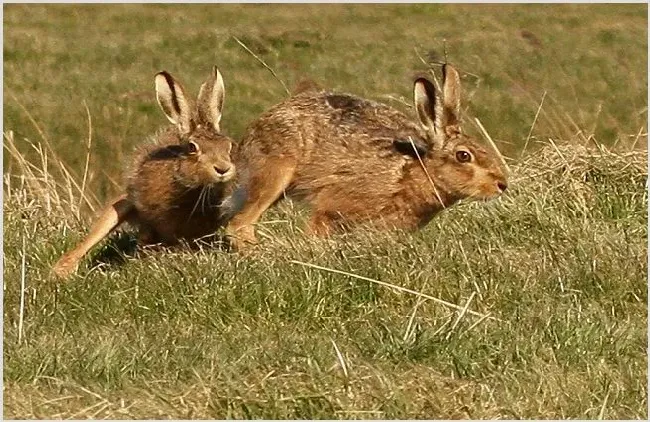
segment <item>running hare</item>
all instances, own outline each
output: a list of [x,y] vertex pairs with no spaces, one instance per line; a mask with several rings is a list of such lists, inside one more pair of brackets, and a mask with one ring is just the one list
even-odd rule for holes
[[249,169],[246,184],[247,198],[242,208],[228,223],[227,232],[235,249],[256,241],[253,226],[265,210],[284,195],[306,200],[311,206],[312,214],[308,231],[318,235],[326,235],[334,230],[366,222],[404,229],[415,229],[426,225],[436,213],[464,198],[487,199],[500,195],[507,187],[505,171],[496,153],[486,149],[462,132],[460,125],[460,76],[451,65],[444,65],[442,95],[437,95],[434,85],[424,77],[414,82],[414,103],[418,121],[414,122],[403,114],[388,106],[345,94],[306,90],[271,108],[250,126],[238,150],[237,163]]
[[87,236],[79,245],[59,259],[53,269],[54,274],[64,277],[74,272],[84,255],[121,223],[127,221],[139,227],[139,244],[161,243],[173,246],[181,240],[192,240],[213,234],[221,225],[225,224],[232,201],[231,193],[235,174],[235,167],[230,157],[233,141],[220,133],[220,123],[225,91],[222,76],[215,66],[207,81],[201,86],[196,107],[180,84],[167,72],[160,72],[155,77],[155,86],[158,103],[173,126],[158,133],[152,142],[139,148],[134,157],[132,167],[128,172],[126,193],[121,195],[107,205],[101,212]]

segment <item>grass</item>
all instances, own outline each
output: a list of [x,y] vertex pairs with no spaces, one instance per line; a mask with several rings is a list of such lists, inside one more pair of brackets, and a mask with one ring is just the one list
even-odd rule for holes
[[[5,418],[351,418],[526,418],[647,419],[647,5],[466,5],[335,6],[5,5],[4,10],[4,280],[3,393]],[[257,114],[286,95],[281,84],[232,38],[237,36],[290,86],[306,74],[328,86],[385,101],[410,113],[406,106],[385,96],[410,101],[410,76],[426,68],[416,54],[439,57],[445,45],[451,61],[464,71],[467,129],[477,116],[500,148],[510,157],[511,189],[498,201],[462,204],[447,210],[416,234],[362,230],[323,241],[301,233],[306,215],[300,205],[287,203],[269,213],[260,226],[262,245],[247,257],[212,249],[121,253],[132,241],[127,230],[101,245],[68,283],[56,283],[47,276],[53,262],[84,235],[92,209],[119,189],[122,168],[134,146],[165,122],[153,99],[152,75],[163,67],[178,75],[194,93],[213,62],[221,66],[227,89],[225,128],[237,138]]]
[[[118,236],[99,250],[70,282],[59,285],[46,277],[52,262],[83,234],[83,225],[74,221],[74,205],[48,208],[41,192],[32,185],[5,187],[4,383],[5,417],[184,418],[586,418],[645,419],[647,415],[647,240],[646,152],[615,153],[565,145],[549,146],[513,168],[513,190],[497,202],[465,204],[448,210],[418,234],[361,231],[327,240],[310,239],[301,234],[302,210],[276,210],[261,227],[267,241],[247,258],[208,248],[198,252],[180,249],[124,257],[124,263],[102,264],[97,257],[116,245]],[[21,276],[26,281],[24,321],[20,322]],[[358,276],[411,290],[406,292]],[[22,256],[26,257],[26,273],[21,270]]]

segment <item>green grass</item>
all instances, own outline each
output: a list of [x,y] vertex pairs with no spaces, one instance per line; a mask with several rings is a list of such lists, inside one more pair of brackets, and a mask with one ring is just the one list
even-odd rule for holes
[[[4,284],[3,389],[5,418],[475,418],[570,418],[647,419],[647,5],[194,5],[4,5]],[[259,113],[286,96],[280,83],[233,39],[234,35],[269,64],[290,87],[306,75],[326,86],[384,101],[410,113],[409,107],[387,96],[411,102],[412,75],[427,69],[415,53],[438,60],[445,55],[463,71],[466,127],[477,134],[472,119],[477,116],[511,161],[511,189],[497,201],[453,206],[416,234],[362,230],[323,241],[302,234],[306,214],[299,205],[287,203],[267,214],[259,228],[262,245],[246,257],[207,247],[199,252],[180,249],[129,254],[114,251],[132,242],[127,230],[96,249],[68,283],[57,283],[47,275],[56,258],[85,235],[93,208],[120,189],[122,173],[133,147],[166,122],[153,96],[153,74],[163,68],[178,76],[194,94],[214,63],[223,71],[227,91],[224,128],[237,138]],[[402,287],[454,304],[457,308],[358,278],[354,275]],[[533,128],[527,154],[519,157],[545,92],[544,103]],[[88,105],[93,142],[88,156]],[[21,318],[21,279],[25,282],[23,313]],[[82,181],[87,155],[90,163],[85,185]]]

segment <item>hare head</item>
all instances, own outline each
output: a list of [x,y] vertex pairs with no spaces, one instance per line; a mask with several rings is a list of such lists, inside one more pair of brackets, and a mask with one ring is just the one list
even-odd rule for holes
[[437,187],[441,188],[453,201],[467,198],[487,200],[499,195],[508,187],[505,171],[496,152],[487,150],[475,139],[463,133],[460,124],[460,78],[458,73],[451,65],[445,64],[443,68],[443,81],[442,96],[437,95],[435,87],[427,78],[418,78],[414,84],[414,101],[419,121],[426,133],[428,146],[416,145],[416,150],[421,156],[424,151],[428,158],[428,167]]
[[220,133],[220,123],[225,93],[223,79],[216,65],[205,83],[201,84],[196,105],[186,94],[182,85],[167,72],[163,71],[155,75],[155,85],[157,100],[164,113],[170,122],[176,126],[179,143],[177,150],[179,161],[177,179],[188,187],[224,183],[232,179],[235,175],[235,166],[230,157],[233,141],[228,137]]

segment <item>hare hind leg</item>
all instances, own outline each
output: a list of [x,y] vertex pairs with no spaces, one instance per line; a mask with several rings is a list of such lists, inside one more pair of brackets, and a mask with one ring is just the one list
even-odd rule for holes
[[365,210],[369,208],[366,204],[366,199],[346,190],[347,186],[342,186],[339,184],[322,189],[311,201],[311,218],[307,226],[307,234],[319,237],[327,237],[335,233],[341,233],[349,230],[359,223],[360,217],[363,213],[361,210]]
[[323,238],[328,237],[335,232],[341,229],[340,220],[330,213],[317,210],[314,210],[308,223],[306,233],[309,235]]
[[245,249],[247,245],[257,243],[253,225],[258,221],[261,216],[282,194],[292,181],[296,167],[295,160],[267,160],[263,166],[256,168],[248,180],[247,189],[247,198],[242,208],[230,221],[226,230],[232,248],[237,251]]
[[73,249],[62,256],[56,263],[52,269],[52,273],[61,278],[65,278],[72,274],[77,268],[79,263],[88,251],[124,221],[136,219],[136,211],[134,205],[127,198],[127,194],[122,194],[102,210],[98,218],[93,224],[89,233],[80,244]]

